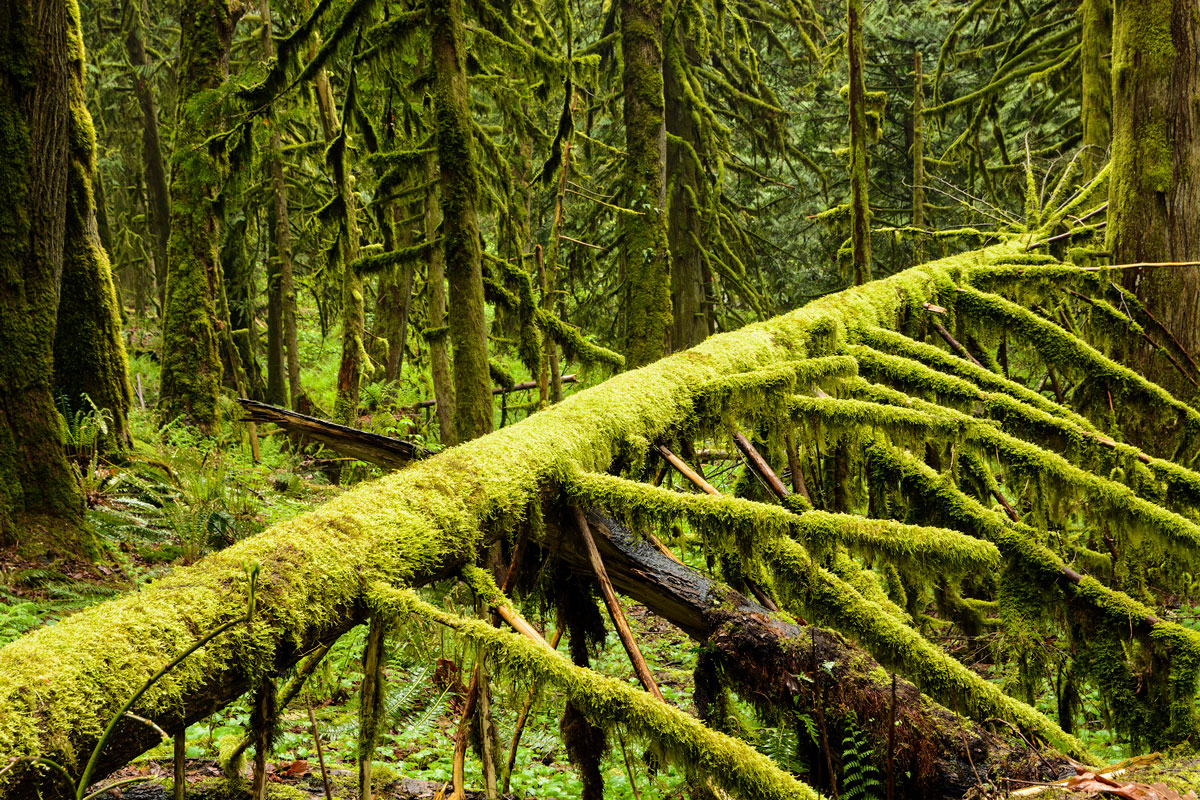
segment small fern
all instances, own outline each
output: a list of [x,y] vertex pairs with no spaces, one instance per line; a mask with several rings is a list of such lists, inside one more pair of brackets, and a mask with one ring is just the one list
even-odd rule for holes
[[882,786],[878,777],[878,771],[872,762],[874,752],[863,731],[857,724],[852,714],[847,720],[847,730],[842,742],[843,772],[841,800],[880,800]]
[[796,728],[785,724],[774,727],[762,727],[757,749],[777,764],[780,768],[796,774],[805,772],[808,767],[798,758],[799,748],[799,738]]

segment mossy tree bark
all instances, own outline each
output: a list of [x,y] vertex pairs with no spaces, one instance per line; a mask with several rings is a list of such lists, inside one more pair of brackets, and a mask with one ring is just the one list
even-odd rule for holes
[[867,103],[863,70],[864,53],[862,19],[862,0],[847,0],[847,49],[849,65],[850,179],[851,252],[854,282],[857,286],[871,279],[870,213],[868,196],[867,117]]
[[[1108,233],[1109,250],[1114,263],[1185,261],[1200,258],[1200,115],[1195,98],[1200,95],[1200,18],[1190,0],[1158,0],[1148,3],[1119,0],[1115,5],[1113,47],[1113,132]],[[1200,269],[1141,268],[1124,271],[1123,281],[1190,354],[1200,353]],[[1153,376],[1167,388],[1185,397],[1193,388],[1170,368],[1160,368],[1154,351],[1140,347],[1129,356],[1140,371]]]
[[668,352],[672,322],[670,253],[666,214],[666,120],[663,77],[662,24],[663,5],[655,0],[620,0],[626,154],[624,177],[628,207],[638,213],[622,216],[623,259],[625,279],[625,344],[626,366],[632,368],[652,362]]
[[[415,275],[415,263],[409,259],[402,267],[384,272],[379,279],[375,309],[375,328],[372,341],[378,352],[377,358],[383,365],[382,376],[384,381],[394,381],[399,377],[407,344],[407,337],[412,296],[412,288]],[[414,240],[412,227],[407,224],[395,224],[396,208],[390,203],[378,213],[386,250],[391,251],[399,247],[411,246]],[[408,216],[413,209],[406,207],[404,216]]]
[[1082,79],[1081,118],[1083,133],[1081,145],[1084,149],[1083,162],[1083,178],[1090,181],[1106,162],[1112,134],[1112,76],[1111,72],[1113,0],[1084,0],[1081,9],[1082,33],[1081,67]]
[[[443,445],[449,446],[458,443],[454,422],[455,416],[455,391],[450,353],[446,333],[446,303],[445,272],[442,248],[434,248],[429,254],[427,279],[429,328],[425,334],[430,348],[431,370],[439,425],[440,439]],[[425,230],[427,241],[433,240],[441,223],[441,211],[433,184],[426,199]],[[428,170],[431,179],[436,177],[436,159],[430,158]]]
[[[340,195],[343,213],[340,250],[342,265],[342,347],[338,374],[334,418],[338,422],[352,425],[357,418],[363,362],[365,326],[364,283],[353,267],[360,254],[360,235],[357,219],[357,204],[351,184],[352,180],[345,153],[348,147],[346,124],[347,120],[343,118],[342,127],[337,136],[340,143],[334,158],[334,175]],[[348,102],[344,112],[350,111]]]
[[[271,104],[266,111],[266,122],[271,128],[267,157],[271,190],[271,205],[268,217],[272,249],[267,275],[268,314],[267,327],[267,374],[266,397],[268,402],[278,405],[287,405],[290,396],[293,402],[298,395],[298,354],[294,352],[296,345],[295,301],[292,271],[292,252],[288,194],[283,168],[280,123]],[[269,64],[275,53],[269,0],[264,0],[261,7],[263,23],[263,59]],[[296,385],[291,380],[294,360]]]
[[214,431],[218,421],[217,402],[222,373],[219,336],[227,325],[218,315],[222,291],[222,274],[218,257],[219,225],[214,206],[223,169],[218,151],[207,142],[218,112],[209,93],[221,85],[227,76],[230,44],[237,19],[229,0],[188,0],[181,10],[180,64],[176,138],[172,157],[170,242],[163,338],[160,409],[165,422],[182,416],[206,432]]
[[[134,91],[143,117],[142,138],[147,214],[153,237],[154,274],[159,312],[165,307],[165,293],[170,231],[170,201],[167,174],[163,156],[158,116],[158,105],[149,81],[140,75],[134,74]],[[129,0],[130,27],[126,37],[126,49],[131,63],[136,67],[149,67],[152,63],[146,51],[143,39],[143,17],[148,11],[144,0]]]
[[67,178],[66,221],[60,293],[53,356],[55,394],[65,399],[68,412],[91,411],[91,403],[110,414],[107,437],[97,445],[109,449],[120,449],[131,443],[127,416],[132,402],[119,305],[108,257],[100,242],[92,180],[95,170],[96,138],[84,91],[84,53],[80,30],[72,28],[69,50],[71,62],[68,174]]
[[21,0],[7,5],[6,24],[0,31],[0,354],[0,519],[0,541],[15,543],[19,518],[29,514],[58,517],[76,525],[81,521],[83,505],[80,489],[64,452],[63,436],[51,389],[53,343],[66,236],[66,208],[71,162],[71,84],[76,60],[70,50],[72,43],[78,48],[78,11],[74,4],[44,0]]
[[473,135],[466,74],[462,0],[436,0],[429,4],[436,144],[442,216],[444,265],[449,286],[449,334],[453,355],[454,389],[454,428],[458,441],[467,441],[492,431],[493,417],[482,272],[482,258],[477,211],[479,183],[472,142]]
[[699,150],[699,131],[694,115],[699,112],[689,107],[683,84],[689,78],[681,73],[687,54],[681,26],[675,24],[673,33],[663,46],[669,51],[663,67],[667,133],[680,139],[681,143],[669,142],[666,151],[670,188],[668,227],[672,296],[673,325],[671,342],[674,349],[686,349],[700,343],[709,334],[709,322],[706,305],[706,269],[701,249],[702,235],[700,214],[696,206],[705,191],[705,182],[696,162],[696,154]]
[[[917,229],[925,226],[925,197],[924,144],[925,135],[924,126],[924,81],[921,51],[916,51],[914,55],[914,81],[912,107],[911,154],[912,162],[912,203],[911,224]],[[921,252],[918,245],[918,259]]]

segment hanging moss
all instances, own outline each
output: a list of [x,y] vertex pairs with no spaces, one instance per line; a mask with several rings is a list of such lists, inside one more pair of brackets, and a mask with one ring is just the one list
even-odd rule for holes
[[[874,447],[870,456],[877,466],[889,468],[901,481],[905,490],[922,498],[922,507],[930,517],[994,542],[1008,563],[1005,573],[1023,576],[1024,582],[1011,581],[1008,603],[1017,602],[1008,616],[1029,619],[1030,603],[1041,609],[1051,602],[1046,587],[1057,586],[1064,592],[1073,612],[1093,620],[1097,633],[1123,640],[1135,632],[1162,647],[1162,662],[1154,679],[1170,691],[1170,704],[1155,713],[1148,697],[1138,696],[1137,702],[1148,706],[1141,711],[1130,710],[1128,719],[1155,717],[1155,737],[1163,737],[1163,730],[1190,731],[1196,726],[1195,694],[1197,667],[1200,662],[1200,634],[1172,623],[1156,621],[1147,629],[1146,620],[1157,619],[1152,610],[1121,592],[1110,589],[1088,575],[1076,581],[1067,578],[1068,570],[1061,559],[1038,541],[1038,532],[1020,523],[1010,523],[963,494],[945,478],[914,459],[887,448]],[[1126,730],[1127,735],[1147,735],[1150,731]],[[1014,587],[1020,590],[1014,597],[1011,592]],[[1034,619],[1044,616],[1035,612]]]
[[1091,757],[1082,743],[1065,733],[1038,711],[1004,694],[993,684],[989,683],[833,574],[814,564],[799,545],[789,540],[779,539],[768,556],[788,595],[810,616],[855,638],[883,665],[902,674],[943,705],[978,719],[1000,717],[1045,740],[1064,753],[1088,761]]
[[705,727],[699,720],[619,680],[572,665],[558,653],[515,634],[493,628],[485,622],[452,616],[421,601],[413,591],[374,584],[369,591],[372,605],[400,618],[416,614],[455,629],[458,633],[484,649],[495,668],[513,676],[532,677],[560,689],[589,721],[606,728],[619,725],[634,735],[645,739],[656,750],[679,766],[698,769],[727,790],[737,795],[795,800],[819,800],[817,793],[774,765],[770,760],[743,742]]
[[[1157,437],[1171,441],[1172,452],[1163,454],[1188,459],[1195,455],[1197,435],[1200,431],[1200,412],[1173,397],[1165,390],[1128,368],[1110,359],[1057,325],[1002,297],[965,287],[958,295],[959,312],[1004,326],[1013,336],[1021,339],[1031,346],[1053,367],[1065,374],[1076,374],[1087,379],[1097,392],[1111,394],[1113,406],[1120,409],[1120,416],[1137,418],[1141,425],[1157,429]],[[1092,404],[1100,406],[1098,398]]]
[[568,476],[564,481],[565,491],[581,502],[624,516],[635,530],[651,524],[666,534],[674,520],[683,519],[711,545],[727,553],[752,556],[761,552],[774,537],[792,536],[819,552],[843,544],[865,553],[879,555],[927,573],[959,574],[996,568],[1000,556],[992,546],[952,530],[913,526],[891,520],[877,520],[846,514],[812,511],[796,514],[778,506],[735,497],[678,492],[605,475],[580,473]]

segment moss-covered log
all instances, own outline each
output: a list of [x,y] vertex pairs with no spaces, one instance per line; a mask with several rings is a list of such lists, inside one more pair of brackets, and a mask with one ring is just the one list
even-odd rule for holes
[[[797,624],[668,557],[606,514],[587,514],[608,574],[615,587],[698,640],[708,653],[715,654],[731,687],[772,717],[783,709],[810,710],[821,701],[833,744],[840,743],[852,724],[868,731],[872,745],[872,759],[882,775],[886,771],[887,737],[892,678],[868,655],[834,631]],[[1044,762],[1021,740],[1010,741],[929,700],[907,681],[899,680],[894,717],[900,737],[893,766],[899,790],[914,797],[961,797],[981,779],[995,781],[1001,776],[1026,781],[1051,780],[1070,765],[1058,756]],[[554,551],[582,575],[591,575],[586,556],[570,533],[560,533]],[[823,668],[836,689],[820,699],[814,695]],[[841,747],[833,756],[841,763]]]
[[[362,618],[371,581],[415,585],[472,561],[505,530],[542,519],[562,486],[577,492],[578,476],[613,470],[634,478],[644,473],[653,444],[691,436],[698,428],[717,432],[733,418],[783,425],[787,409],[779,401],[794,392],[859,385],[851,345],[868,331],[890,329],[920,335],[927,303],[961,310],[976,298],[976,322],[1029,326],[1011,339],[1036,359],[1041,328],[968,285],[984,270],[1022,257],[1016,242],[935,262],[816,301],[792,313],[708,340],[695,348],[614,378],[503,430],[456,447],[349,492],[319,509],[268,530],[132,595],[79,614],[0,649],[0,754],[53,757],[74,770],[109,717],[144,681],[203,632],[240,614],[244,565],[261,567],[259,610],[253,621],[203,649],[149,692],[135,710],[173,731],[234,700],[261,674],[286,666],[315,641],[327,639]],[[1082,747],[1031,707],[982,680],[908,625],[906,613],[886,597],[832,534],[884,565],[909,563],[922,573],[942,573],[941,562],[995,563],[991,545],[967,541],[963,533],[991,541],[1004,558],[998,571],[1030,586],[1062,586],[1047,602],[1085,610],[1098,631],[1128,632],[1131,617],[1157,669],[1153,698],[1129,706],[1138,714],[1154,697],[1169,702],[1166,713],[1142,717],[1140,724],[1162,719],[1163,738],[1186,737],[1193,726],[1194,642],[1176,626],[1152,622],[1153,611],[1106,587],[1101,580],[1072,571],[1027,528],[1010,525],[981,506],[937,520],[954,532],[813,513],[794,515],[742,500],[718,498],[727,520],[765,520],[771,535],[749,540],[748,552],[775,564],[776,586],[867,646],[882,663],[910,670],[920,688],[980,718],[999,716],[1082,757]],[[1099,354],[1054,342],[1051,350],[1088,356],[1079,369],[1100,369],[1136,388],[1115,417],[1166,397],[1132,373],[1113,369]],[[101,757],[102,769],[111,769],[154,740],[145,726],[121,724],[118,741]],[[922,464],[924,450],[904,458],[923,467],[915,476],[952,510],[962,507],[954,473],[940,475]],[[812,452],[823,439],[802,437],[798,462],[824,473],[840,468],[846,477],[842,500],[853,500],[854,447],[840,447],[846,467],[817,464]],[[630,492],[630,506],[642,501],[652,514],[700,520],[707,512],[689,499],[675,509],[651,491]],[[22,766],[0,778],[5,796],[29,797],[38,779]],[[1017,400],[1020,393],[998,378],[991,384],[971,365],[966,380]],[[830,542],[819,562],[788,535]],[[1132,686],[1127,667],[1103,677],[1122,692]],[[730,537],[725,544],[702,524],[700,534],[732,554],[741,546]],[[632,481],[599,485],[598,494],[617,498]],[[831,443],[859,423],[849,420],[827,428]],[[685,742],[718,741],[688,726]],[[916,537],[926,549],[904,547],[904,537]],[[1172,405],[1167,413],[1188,417],[1184,406]],[[1087,422],[1062,414],[1082,431]],[[1094,650],[1093,663],[1112,664]],[[957,590],[947,583],[942,598]]]

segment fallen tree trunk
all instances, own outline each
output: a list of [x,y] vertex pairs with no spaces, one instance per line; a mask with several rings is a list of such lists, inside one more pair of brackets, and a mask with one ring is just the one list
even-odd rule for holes
[[[0,777],[0,797],[36,797],[39,789],[54,790],[29,764],[35,758],[52,758],[77,775],[107,721],[157,672],[208,631],[243,614],[247,566],[259,569],[259,608],[251,624],[239,626],[203,648],[146,693],[133,711],[173,732],[236,699],[263,678],[288,666],[317,642],[328,640],[363,618],[365,587],[377,582],[414,586],[474,560],[500,533],[540,516],[546,499],[566,474],[608,471],[616,464],[644,464],[648,446],[705,426],[716,430],[720,413],[754,416],[770,398],[760,387],[781,375],[795,383],[801,361],[834,352],[868,327],[913,330],[913,312],[924,302],[952,304],[974,272],[1021,256],[1020,245],[1014,242],[936,262],[819,300],[789,314],[708,340],[696,348],[616,377],[490,435],[453,448],[347,492],[319,508],[276,526],[134,593],[80,613],[0,648],[0,771],[14,758],[20,763]],[[137,722],[122,723],[100,759],[96,779],[156,742],[157,734]],[[1091,352],[1075,347],[1076,372],[1101,373],[1110,366]],[[1137,396],[1157,397],[1157,389],[1132,373],[1112,373]],[[1182,420],[1200,419],[1189,407],[1163,400],[1158,411]],[[738,408],[712,408],[714,385],[738,401]],[[1182,698],[1192,676],[1185,674],[1173,683]],[[1042,729],[1054,726],[1031,708],[1023,718],[1037,718]],[[1164,653],[1176,642],[1162,638]]]
[[[931,701],[906,680],[897,679],[893,709],[891,677],[869,655],[834,631],[796,624],[667,556],[608,515],[592,511],[586,517],[613,586],[701,642],[704,652],[715,656],[724,677],[739,696],[762,709],[792,709],[808,714],[820,703],[835,757],[840,763],[842,737],[855,726],[867,733],[872,744],[873,761],[881,777],[887,773],[888,727],[894,715],[896,734],[892,772],[902,797],[958,798],[984,783],[1002,787],[1006,778],[1017,783],[1052,781],[1074,772],[1068,760],[1050,751],[1034,751],[1025,742],[1009,740]],[[569,521],[562,526],[550,549],[581,575],[592,576],[589,559]],[[698,707],[707,701],[697,696]]]
[[239,397],[239,402],[246,411],[245,421],[275,424],[290,434],[299,434],[347,456],[376,465],[386,470],[399,469],[414,460],[429,456],[431,451],[402,440],[365,431],[302,414],[283,408]]

